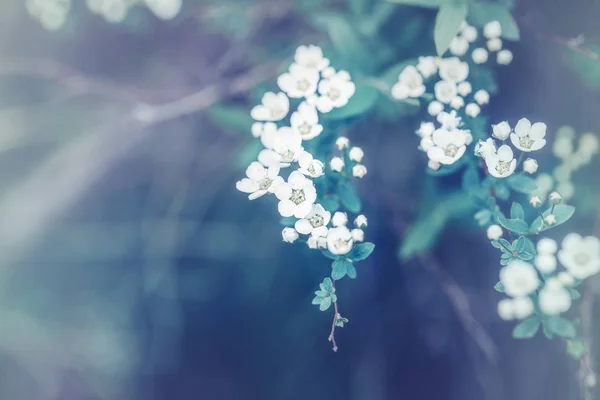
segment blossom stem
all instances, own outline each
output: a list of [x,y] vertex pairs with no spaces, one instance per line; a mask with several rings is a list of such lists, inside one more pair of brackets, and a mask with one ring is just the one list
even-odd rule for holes
[[[332,323],[331,331],[329,336],[328,339],[332,344],[332,350],[337,353],[338,347],[335,338],[335,332],[336,324],[337,320],[341,319],[342,317],[340,313],[339,314],[338,301],[334,302],[334,315]],[[332,280],[332,285],[335,290],[335,280]]]

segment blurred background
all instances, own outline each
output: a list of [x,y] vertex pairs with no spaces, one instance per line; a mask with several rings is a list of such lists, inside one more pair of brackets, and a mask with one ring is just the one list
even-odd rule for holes
[[[512,326],[497,317],[498,256],[462,201],[439,201],[460,184],[454,176],[433,179],[424,173],[426,163],[414,132],[422,115],[418,108],[396,103],[380,93],[370,111],[340,127],[365,153],[369,175],[357,185],[369,220],[367,238],[378,245],[373,255],[361,265],[358,279],[345,281],[338,290],[342,312],[351,322],[336,335],[340,351],[334,354],[327,340],[332,317],[310,305],[313,292],[330,268],[327,259],[302,247],[282,243],[279,220],[272,198],[250,202],[234,186],[259,149],[250,134],[249,111],[289,62],[299,44],[321,44],[336,67],[350,70],[354,76],[385,76],[386,69],[404,60],[433,52],[433,10],[368,0],[298,0],[150,1],[148,6],[127,1],[3,0],[0,6],[0,400],[157,399],[260,400],[385,400],[406,399],[491,400],[580,399],[579,363],[567,355],[564,342],[541,337],[523,341],[511,339]],[[552,135],[561,125],[571,125],[577,133],[598,131],[600,64],[590,54],[599,35],[599,1],[526,0],[516,3],[513,13],[521,29],[521,41],[507,45],[515,54],[514,63],[497,71],[498,91],[485,111],[491,123],[522,118],[546,122]],[[577,192],[571,201],[580,211],[567,226],[556,229],[558,240],[569,231],[600,235],[598,164],[598,160],[576,174]],[[420,218],[437,218],[429,250],[420,257],[400,260],[398,250],[407,228]],[[583,297],[582,318],[590,341],[600,333],[594,320],[597,285],[592,279]],[[548,147],[539,159],[542,169],[557,163]],[[593,387],[585,397],[596,398]]]

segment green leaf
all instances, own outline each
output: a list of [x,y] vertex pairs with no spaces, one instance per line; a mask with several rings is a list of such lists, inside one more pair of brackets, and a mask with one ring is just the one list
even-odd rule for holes
[[[564,60],[571,70],[576,73],[584,85],[591,90],[596,90],[600,89],[600,65],[597,60],[595,60],[582,53],[574,51],[571,49],[565,49],[563,55]],[[585,44],[584,48],[596,54],[600,54],[600,45],[593,43],[595,44]]]
[[534,179],[528,176],[521,174],[517,174],[506,178],[506,182],[511,188],[513,190],[520,193],[529,194],[537,189],[537,185]]
[[513,337],[519,339],[532,338],[537,332],[541,324],[540,320],[538,316],[533,316],[524,320],[514,327],[512,334]]
[[346,273],[349,278],[354,279],[357,277],[357,272],[355,266],[351,263],[349,263],[346,267]]
[[328,211],[333,213],[339,209],[340,205],[339,197],[338,196],[334,194],[334,195],[325,196],[321,202],[320,204],[322,205],[324,209]]
[[208,109],[206,114],[213,123],[228,133],[247,134],[251,132],[251,127],[254,122],[250,115],[249,110],[243,107],[228,105],[217,105]]
[[332,269],[331,278],[334,280],[339,280],[346,276],[347,272],[347,268],[349,263],[351,262],[346,259],[342,258],[342,259],[335,260],[332,264]]
[[529,225],[525,221],[518,219],[507,219],[500,215],[498,217],[498,221],[502,226],[511,231],[518,234],[525,234],[529,233]]
[[460,29],[461,25],[466,18],[468,10],[467,4],[443,4],[440,7],[436,17],[434,32],[434,40],[437,54],[440,56],[446,52],[453,38],[456,36]]
[[494,287],[495,290],[501,293],[503,293],[505,292],[504,287],[502,282],[500,280]]
[[480,210],[474,216],[480,226],[484,226],[488,224],[491,220],[492,214],[489,210]]
[[[448,0],[387,0],[387,1],[398,4],[416,6],[431,8],[437,8],[443,5],[448,3]],[[465,0],[463,1],[459,0],[455,0],[456,4],[465,4],[469,1]]]
[[343,328],[345,324],[349,322],[350,321],[346,318],[342,318],[344,317],[340,318],[337,318],[335,322],[335,326],[338,327]]
[[325,298],[326,297],[317,296],[312,300],[312,304],[315,305],[321,304]]
[[284,225],[285,226],[294,226],[294,225],[297,220],[295,217],[282,217],[280,220],[280,224]]
[[524,210],[521,204],[514,202],[513,203],[511,207],[511,218],[513,219],[517,219],[524,220],[525,216]]
[[245,169],[251,162],[256,160],[259,152],[265,148],[259,140],[251,140],[240,149],[233,154],[233,162],[236,167],[240,169]]
[[341,182],[338,187],[338,194],[340,198],[342,205],[346,208],[351,212],[356,213],[360,212],[362,206],[361,201],[355,189],[349,184],[345,182]]
[[333,12],[319,13],[313,17],[313,21],[316,27],[327,32],[332,45],[339,55],[347,60],[356,62],[365,66],[366,62],[364,55],[369,53],[369,49],[360,36],[358,31],[348,17],[341,13]]
[[332,280],[328,277],[323,280],[323,284],[322,282],[325,291],[330,294],[334,292]]
[[356,83],[356,89],[355,93],[344,107],[337,108],[326,114],[324,114],[324,118],[335,120],[356,117],[366,113],[372,109],[379,97],[379,91],[374,87],[366,83]]
[[507,200],[510,196],[510,191],[508,185],[503,181],[498,181],[494,186],[494,190],[497,198],[501,200]]
[[[563,204],[559,204],[554,207],[554,214],[556,218],[556,224],[549,226],[543,223],[541,216],[536,219],[532,224],[530,228],[530,233],[534,233],[536,234],[544,231],[550,228],[563,224],[571,218],[575,211],[575,207]],[[543,214],[542,213],[543,217],[550,215],[552,208],[548,208]]]
[[579,338],[567,341],[567,350],[570,355],[575,359],[579,359],[584,355],[586,351],[586,347],[583,341]]
[[567,338],[571,338],[575,337],[576,333],[576,328],[572,322],[562,317],[558,316],[552,316],[545,319],[545,324],[550,330],[552,332],[558,336]]
[[366,259],[373,251],[375,247],[375,244],[368,242],[367,242],[356,245],[348,255],[348,258],[354,261],[360,261]]
[[484,2],[476,2],[469,6],[469,20],[476,26],[481,27],[485,26],[488,22],[496,20],[500,23],[502,30],[502,37],[509,40],[520,40],[520,33],[519,28],[511,14],[509,8],[505,5],[500,3]]
[[568,289],[570,295],[573,300],[577,300],[581,298],[581,295],[577,290],[573,289]]
[[366,14],[370,6],[371,1],[369,0],[349,0],[349,8],[355,16],[362,16]]
[[327,250],[322,250],[322,253],[324,256],[333,260],[336,260],[341,257],[339,256],[334,254]]
[[329,309],[332,303],[332,298],[330,297],[325,297],[322,302],[321,302],[319,307],[320,311],[325,311]]

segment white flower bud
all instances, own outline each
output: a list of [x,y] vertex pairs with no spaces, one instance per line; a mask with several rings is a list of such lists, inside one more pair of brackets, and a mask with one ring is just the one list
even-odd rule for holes
[[339,212],[335,212],[332,218],[331,222],[334,227],[344,226],[347,224],[348,220],[347,214],[342,212],[337,211]]
[[355,164],[357,165],[353,166],[352,171],[353,176],[357,178],[363,178],[367,173],[367,167],[361,164]]
[[475,41],[476,40],[478,35],[477,30],[475,27],[471,26],[466,26],[462,31],[462,35],[467,41],[471,43]]
[[472,51],[472,52],[471,56],[475,64],[481,64],[485,63],[488,59],[488,52],[486,49],[482,48],[477,48]]
[[364,241],[364,231],[361,229],[360,229],[356,228],[358,229],[354,229],[351,231],[352,239],[356,242],[360,242]]
[[494,52],[498,51],[502,49],[502,40],[498,38],[494,38],[489,40],[488,40],[487,44],[488,50]]
[[307,246],[311,249],[318,249],[318,238],[314,236],[310,236],[307,240]]
[[555,271],[557,267],[557,260],[553,254],[549,254],[539,253],[535,258],[534,263],[536,267],[540,272],[545,273],[551,273]]
[[294,243],[299,237],[298,232],[293,228],[287,227],[282,230],[282,235],[283,241],[290,243]]
[[445,109],[442,103],[436,100],[429,102],[428,109],[428,113],[432,116],[436,116]]
[[504,320],[512,320],[515,318],[514,314],[514,310],[513,303],[512,299],[504,299],[499,301],[498,306],[498,313],[500,317]]
[[528,317],[533,314],[534,310],[534,305],[530,297],[518,297],[513,299],[513,307],[514,315],[516,319],[524,319]]
[[542,205],[542,201],[540,197],[538,196],[531,196],[529,200],[530,203],[532,207],[537,208],[538,208]]
[[493,127],[493,136],[498,139],[503,141],[507,139],[510,135],[511,129],[509,124],[505,121],[499,124],[491,126]]
[[502,228],[498,225],[494,224],[494,225],[489,226],[487,230],[487,235],[488,239],[494,241],[499,239],[503,236],[503,232]]
[[459,57],[464,55],[467,51],[469,46],[469,42],[466,39],[459,36],[455,36],[451,41],[449,46],[449,50],[452,55],[459,56]]
[[435,171],[439,170],[439,169],[441,166],[439,162],[433,160],[429,160],[428,162],[428,166],[431,170]]
[[423,137],[420,142],[420,149],[425,152],[426,152],[435,145],[434,144],[432,137],[428,137],[430,136],[426,137]]
[[497,21],[492,21],[487,23],[484,27],[483,31],[483,35],[488,39],[500,37],[502,33],[501,24]]
[[489,102],[489,98],[490,98],[489,94],[486,90],[480,89],[482,90],[478,90],[474,95],[474,98],[476,102],[480,105],[488,104]]
[[548,238],[542,238],[538,241],[537,246],[537,252],[543,254],[551,254],[551,255],[556,253],[558,248],[556,241],[552,239]]
[[263,123],[259,122],[256,122],[252,124],[251,129],[252,135],[256,138],[260,137],[263,131]]
[[585,133],[580,137],[579,141],[579,145],[580,151],[583,151],[588,154],[592,155],[597,153],[599,149],[599,141],[593,133]]
[[348,157],[349,155],[350,160],[357,162],[361,162],[364,156],[364,154],[363,150],[359,147],[352,147],[349,152]]
[[459,83],[457,87],[457,91],[459,95],[464,97],[471,93],[472,92],[472,88],[471,84],[467,81],[462,81],[464,82]]
[[340,151],[348,147],[349,147],[350,143],[349,139],[346,137],[338,137],[336,141],[336,146]]
[[562,196],[557,192],[551,192],[548,198],[551,204],[556,205],[556,204],[560,204],[562,201]]
[[326,79],[332,77],[336,72],[334,68],[330,66],[328,67],[327,67],[321,72],[321,76]]
[[596,377],[593,373],[589,373],[585,378],[585,384],[588,388],[592,388],[596,387],[597,383],[597,381]]
[[511,51],[506,49],[502,50],[500,50],[497,54],[497,63],[501,65],[507,65],[511,63],[513,59],[513,55]]
[[556,285],[550,282],[550,279],[548,279],[543,289],[539,292],[538,303],[539,301],[540,310],[547,315],[557,315],[568,310],[570,308],[572,301],[569,292],[565,289],[562,286],[558,281]]
[[470,117],[475,118],[480,114],[481,110],[480,106],[478,104],[474,103],[468,103],[465,109],[465,114]]
[[457,96],[453,98],[450,103],[450,106],[455,109],[459,109],[463,107],[464,105],[464,101],[462,97],[458,96]]
[[558,279],[563,286],[568,287],[572,286],[575,284],[575,280],[573,276],[569,272],[565,271],[561,271],[557,276]]
[[365,215],[361,214],[362,215],[357,216],[354,221],[354,225],[358,228],[364,228],[368,226],[368,221]]
[[318,247],[319,249],[323,249],[327,248],[327,238],[325,237],[319,237],[317,241]]
[[544,223],[548,226],[552,226],[556,224],[556,216],[552,214],[548,215],[549,216],[544,217]]
[[343,170],[344,166],[344,162],[342,158],[338,157],[333,157],[330,162],[330,166],[332,170],[336,172],[340,172]]
[[571,138],[563,136],[556,138],[553,143],[552,148],[554,155],[559,158],[563,159],[567,158],[573,154],[573,143]]
[[568,200],[572,198],[574,194],[575,188],[574,190],[574,185],[570,182],[567,181],[559,183],[559,184],[556,189],[562,195],[563,199]]
[[538,164],[536,160],[531,158],[529,158],[524,161],[523,165],[523,169],[526,173],[531,174],[533,174],[537,172],[538,168]]

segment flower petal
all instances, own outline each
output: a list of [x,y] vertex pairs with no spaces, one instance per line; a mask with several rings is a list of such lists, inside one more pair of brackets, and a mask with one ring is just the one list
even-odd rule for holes
[[288,200],[291,196],[292,192],[292,188],[290,184],[286,183],[282,183],[276,188],[275,193],[276,197],[280,200]]
[[525,118],[521,118],[523,119],[520,119],[515,127],[515,131],[516,135],[520,137],[528,135],[531,129],[531,124],[529,120]]
[[498,149],[497,154],[498,156],[500,161],[504,161],[507,162],[511,161],[514,157],[513,155],[513,151],[511,147],[507,145],[503,145]]
[[305,201],[295,206],[294,215],[297,218],[302,218],[306,217],[309,213],[312,207],[312,203],[307,202],[309,201]]
[[260,186],[259,183],[248,178],[243,178],[243,179],[237,182],[236,181],[236,186],[237,190],[238,190],[245,193],[252,193],[258,190]]
[[304,234],[309,234],[312,232],[313,228],[309,221],[306,219],[301,219],[295,222],[295,228],[299,233]]
[[288,200],[283,200],[278,203],[278,210],[280,214],[284,217],[290,217],[295,214],[294,213],[296,206],[292,201]]
[[529,133],[530,138],[534,140],[538,140],[543,138],[547,135],[546,134],[547,127],[545,123],[538,122],[533,124]]

